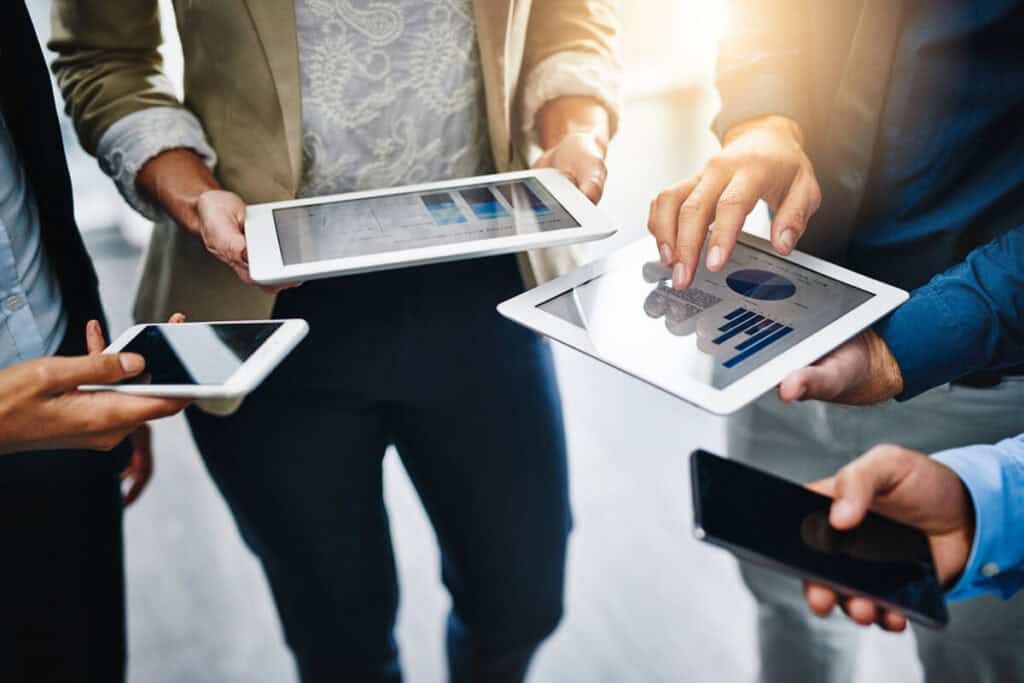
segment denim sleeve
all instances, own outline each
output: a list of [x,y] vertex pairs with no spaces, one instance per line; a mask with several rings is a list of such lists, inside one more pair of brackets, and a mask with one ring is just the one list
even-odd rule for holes
[[904,381],[904,392],[898,399],[906,400],[928,389],[957,379],[972,372],[1010,367],[1024,363],[1024,225],[971,252],[966,261],[943,273],[912,293],[909,301],[875,327],[898,362]]
[[961,600],[987,593],[995,593],[1007,600],[1024,586],[1024,434],[991,446],[972,446],[935,453],[933,458],[952,469],[961,478],[973,501],[975,510],[975,531],[974,542],[966,568],[961,578],[946,597],[950,600]]

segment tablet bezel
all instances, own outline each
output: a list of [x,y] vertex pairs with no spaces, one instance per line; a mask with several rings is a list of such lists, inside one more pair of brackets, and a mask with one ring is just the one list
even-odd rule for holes
[[309,327],[305,320],[298,319],[260,320],[197,322],[174,324],[139,324],[128,329],[104,350],[105,354],[118,353],[147,327],[194,326],[224,324],[267,324],[280,323],[280,327],[221,385],[155,385],[133,384],[105,385],[83,385],[78,388],[83,391],[110,391],[132,395],[200,399],[241,398],[255,390],[308,333]]
[[593,346],[586,331],[539,308],[541,304],[560,296],[624,263],[636,261],[636,255],[642,252],[650,261],[657,258],[656,244],[649,238],[642,239],[605,258],[586,264],[579,269],[502,303],[498,307],[499,314],[595,358],[628,374],[715,414],[728,415],[752,402],[779,384],[790,372],[811,364],[876,322],[908,299],[907,292],[806,254],[794,251],[790,256],[779,256],[767,240],[742,232],[738,240],[750,247],[872,294],[872,298],[722,390],[683,376],[670,383],[623,365],[601,355]]
[[[256,283],[271,285],[471,258],[499,255],[596,240],[612,236],[617,231],[608,217],[594,205],[561,173],[552,169],[539,169],[369,191],[330,195],[305,199],[251,205],[247,208],[245,228],[250,275]],[[290,265],[284,265],[273,215],[274,210],[413,193],[421,193],[529,179],[536,178],[575,220],[579,227],[518,235],[491,238]]]

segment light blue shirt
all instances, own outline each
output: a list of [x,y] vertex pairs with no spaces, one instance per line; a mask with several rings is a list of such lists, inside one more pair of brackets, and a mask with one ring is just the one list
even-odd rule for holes
[[956,601],[987,593],[995,593],[1007,599],[1024,587],[1024,434],[993,445],[970,446],[936,453],[933,458],[951,468],[961,479],[969,492],[974,504],[976,521],[974,542],[966,568],[960,580],[947,595],[947,599]]
[[55,353],[63,340],[67,324],[59,286],[43,245],[37,205],[13,140],[0,113],[0,368]]

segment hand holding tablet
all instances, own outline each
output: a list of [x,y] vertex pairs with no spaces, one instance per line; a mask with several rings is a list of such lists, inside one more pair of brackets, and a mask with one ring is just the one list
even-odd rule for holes
[[564,175],[550,168],[420,185],[249,206],[245,222],[249,271],[254,282],[267,285],[516,252],[604,238],[616,232],[610,221]]
[[776,255],[767,241],[743,233],[730,260],[718,273],[700,267],[689,289],[673,289],[671,269],[651,259],[651,242],[642,239],[613,255],[499,305],[502,314],[714,413],[732,413],[779,384],[790,372],[809,365],[878,320],[906,300],[906,292],[796,251],[789,258]]

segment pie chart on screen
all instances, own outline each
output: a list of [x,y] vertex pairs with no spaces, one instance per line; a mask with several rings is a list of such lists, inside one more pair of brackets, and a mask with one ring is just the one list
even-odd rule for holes
[[779,275],[766,271],[754,269],[747,269],[734,272],[727,276],[726,281],[728,286],[736,293],[747,298],[766,301],[779,301],[792,297],[796,292],[796,286],[789,280]]

